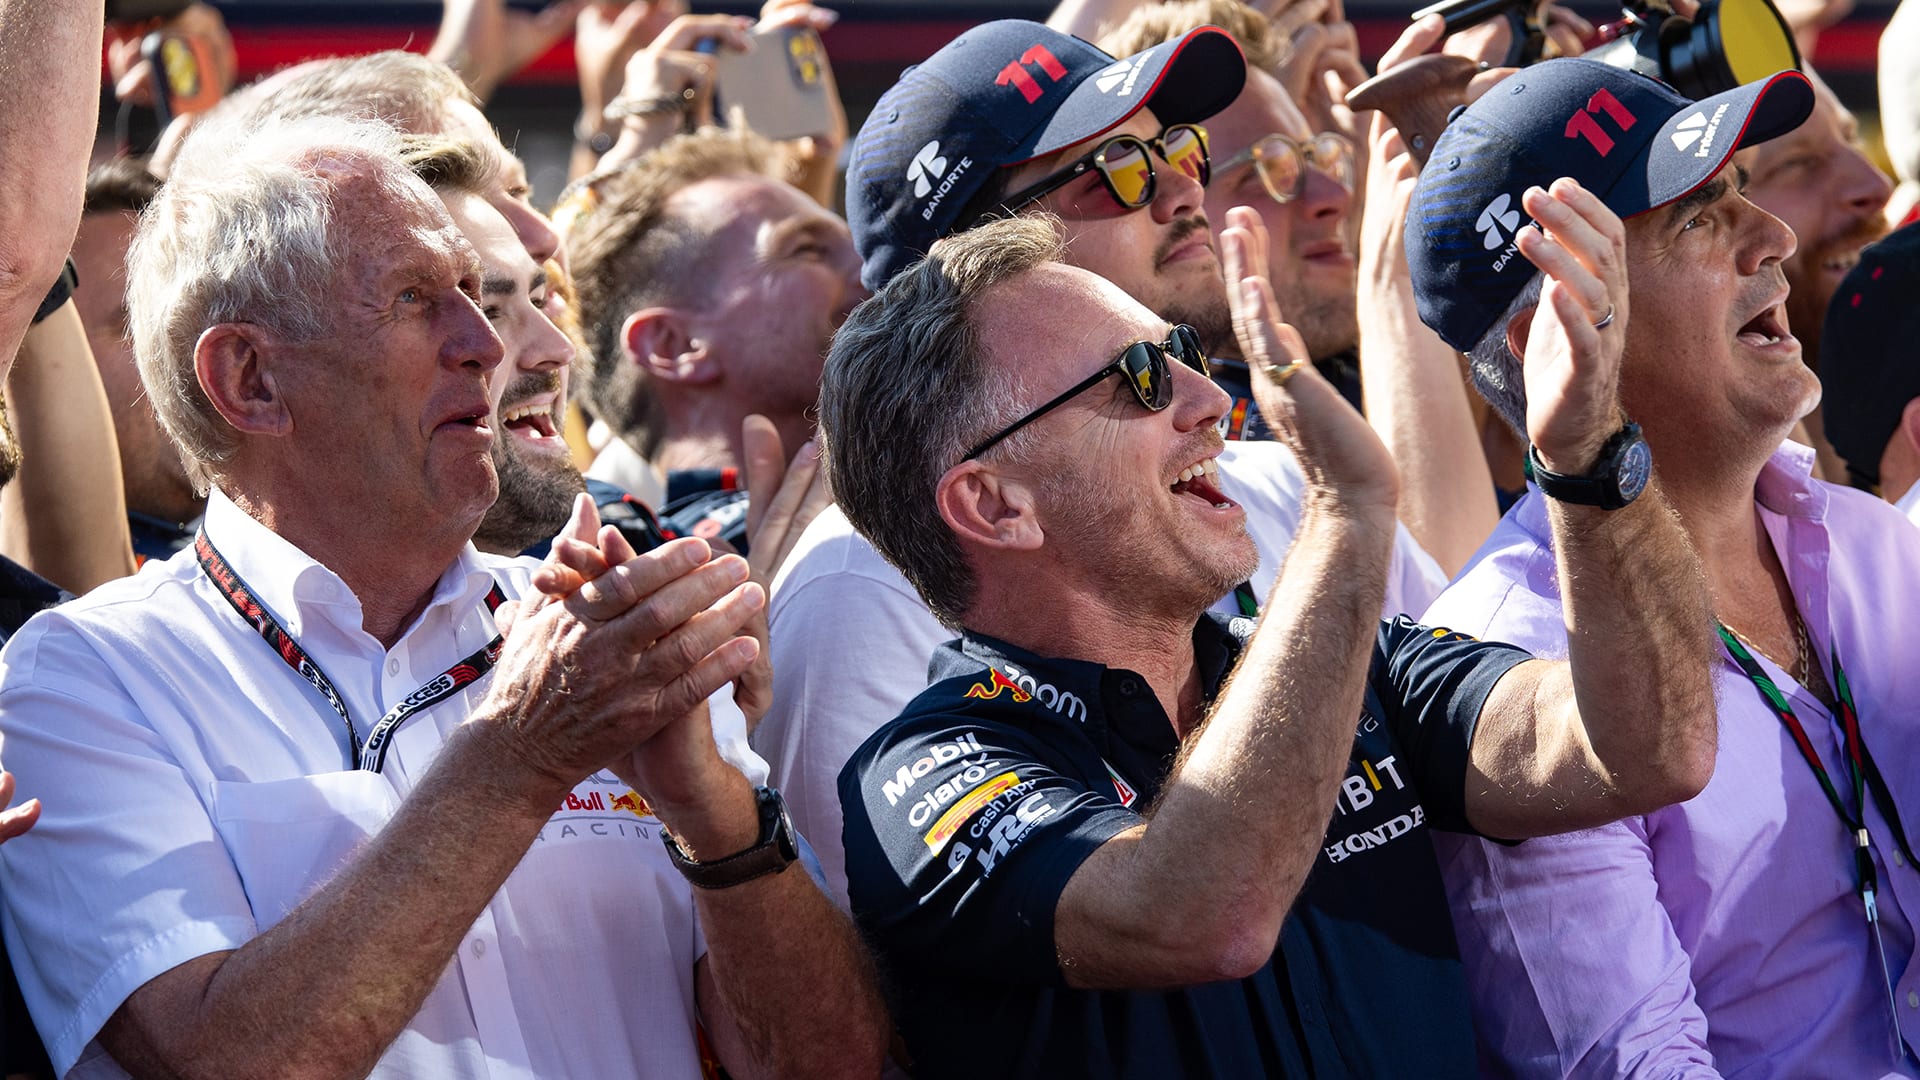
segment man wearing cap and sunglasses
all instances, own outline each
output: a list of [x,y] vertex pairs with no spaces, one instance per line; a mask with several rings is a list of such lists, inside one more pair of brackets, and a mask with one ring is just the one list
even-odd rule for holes
[[[1231,336],[1213,238],[1201,203],[1209,166],[1206,140],[1198,125],[1240,93],[1246,66],[1232,38],[1208,26],[1122,60],[1036,23],[1005,19],[971,29],[910,72],[881,98],[852,146],[848,185],[849,218],[867,284],[881,284],[915,260],[941,235],[975,225],[987,213],[1054,211],[1064,224],[1069,262],[1107,278],[1170,324],[1191,325],[1203,347]],[[781,570],[769,610],[775,683],[774,704],[754,736],[803,831],[815,841],[830,882],[841,891],[840,806],[831,781],[854,748],[924,687],[927,658],[948,636],[907,582],[831,507],[816,519]],[[1269,441],[1232,441],[1218,460],[1221,489],[1244,508],[1262,560],[1247,580],[1223,587],[1214,608],[1226,614],[1252,614],[1273,580],[1300,518],[1305,478],[1285,448]],[[1382,615],[1423,609],[1444,585],[1446,575],[1403,528],[1398,528]],[[918,439],[921,433],[882,418],[899,437]]]
[[[1228,406],[1189,327],[1168,325],[1104,280],[1068,265],[1051,221],[1014,218],[948,238],[854,313],[837,334],[822,383],[821,420],[831,484],[847,514],[961,636],[934,657],[934,684],[856,752],[840,775],[851,904],[900,987],[895,1015],[919,1076],[1471,1076],[1473,1039],[1428,826],[1517,838],[1597,823],[1687,797],[1704,785],[1713,739],[1701,575],[1658,493],[1628,512],[1576,511],[1564,517],[1563,574],[1582,583],[1574,615],[1589,632],[1566,665],[1407,620],[1377,622],[1399,482],[1373,431],[1305,361],[1301,337],[1277,318],[1257,216],[1240,208],[1223,236],[1241,346],[1264,376],[1258,388],[1310,477],[1298,539],[1260,621],[1206,614],[1207,605],[1258,561],[1241,508],[1217,486],[1218,420]],[[1572,467],[1613,421],[1613,353],[1549,320],[1539,338],[1562,343],[1565,363],[1540,372],[1532,428],[1555,463]],[[906,446],[872,422],[884,415],[921,436]],[[1633,575],[1614,573],[1622,544],[1641,553]],[[1588,671],[1629,672],[1601,695]],[[1592,276],[1554,269],[1584,287]]]
[[[1357,206],[1355,149],[1338,131],[1314,131],[1279,79],[1273,75],[1285,47],[1266,17],[1236,0],[1203,1],[1142,6],[1098,41],[1103,50],[1126,56],[1178,39],[1202,24],[1216,24],[1232,34],[1248,57],[1246,84],[1232,102],[1207,119],[1208,146],[1214,157],[1202,207],[1214,229],[1224,228],[1227,209],[1243,204],[1258,212],[1272,237],[1270,273],[1283,314],[1299,329],[1316,364],[1357,407],[1360,397],[1357,363],[1356,262],[1349,228]],[[1226,432],[1229,438],[1271,438],[1252,398],[1250,372],[1239,359],[1221,358],[1213,376],[1236,399]],[[1237,353],[1231,338],[1215,343],[1216,352]]]
[[[1695,102],[1650,79],[1591,61],[1564,58],[1521,70],[1466,108],[1441,135],[1416,187],[1407,244],[1423,320],[1471,357],[1475,384],[1511,425],[1535,408],[1534,368],[1559,361],[1536,341],[1539,310],[1565,309],[1622,352],[1614,434],[1575,463],[1531,451],[1535,484],[1427,617],[1554,656],[1588,632],[1562,598],[1577,599],[1581,583],[1551,574],[1557,516],[1627,503],[1652,467],[1702,559],[1712,597],[1713,677],[1719,736],[1712,781],[1696,799],[1576,834],[1515,847],[1437,836],[1487,1068],[1507,1076],[1920,1076],[1910,1049],[1920,1034],[1920,964],[1913,964],[1920,889],[1908,824],[1920,799],[1920,674],[1909,654],[1920,633],[1920,546],[1897,512],[1868,495],[1815,480],[1813,451],[1783,439],[1820,396],[1785,316],[1793,232],[1747,198],[1734,151],[1792,132],[1815,107],[1808,79],[1791,71]],[[1600,229],[1616,236],[1610,258],[1634,289],[1599,296],[1540,286],[1523,253]],[[1568,214],[1566,191],[1584,191],[1585,213]],[[1641,553],[1622,549],[1622,572],[1633,573]]]

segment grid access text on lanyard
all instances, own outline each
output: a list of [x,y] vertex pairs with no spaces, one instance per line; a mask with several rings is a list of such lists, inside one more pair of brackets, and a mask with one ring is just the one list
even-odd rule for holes
[[[497,660],[504,639],[497,633],[486,645],[427,682],[377,720],[363,745],[348,709],[329,678],[263,606],[202,531],[195,536],[195,552],[202,569],[243,620],[253,627],[274,651],[323,697],[346,725],[351,767],[379,773],[393,735],[405,720],[456,693],[491,670]],[[506,598],[496,582],[485,599],[489,612],[495,611]]]
[[1861,736],[1855,701],[1835,643],[1831,651],[1833,686],[1843,738],[1843,755],[1857,812],[1850,810],[1785,695],[1764,671],[1750,651],[1724,623],[1715,624],[1729,653],[1782,723],[1815,776],[1834,811],[1852,837],[1858,887],[1888,993],[1896,1040],[1902,1039],[1890,972],[1880,940],[1877,873],[1871,853],[1871,839],[1865,820],[1868,791],[1879,803],[1901,853],[1911,865],[1918,866],[1890,791]]

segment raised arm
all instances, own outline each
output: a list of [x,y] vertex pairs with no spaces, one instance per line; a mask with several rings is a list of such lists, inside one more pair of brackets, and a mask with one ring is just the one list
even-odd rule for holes
[[0,0],[0,366],[14,356],[39,304],[60,273],[80,220],[87,160],[94,134],[104,15],[98,0]]
[[27,332],[6,383],[6,400],[22,458],[17,477],[0,489],[0,551],[76,595],[134,571],[117,439],[105,391],[77,309],[71,300]]
[[1419,319],[1405,248],[1405,220],[1418,170],[1399,132],[1376,112],[1368,145],[1367,211],[1361,223],[1357,314],[1364,357],[1361,375],[1368,420],[1386,444],[1401,471],[1404,483],[1400,511],[1407,528],[1450,576],[1459,573],[1499,520],[1493,483],[1476,429],[1461,368],[1456,353]]
[[[1711,778],[1718,730],[1710,676],[1713,620],[1705,578],[1694,549],[1655,481],[1633,503],[1617,511],[1548,500],[1569,644],[1568,664],[1521,664],[1497,685],[1483,711],[1472,748],[1468,812],[1474,826],[1486,835],[1515,838],[1584,828],[1692,798]],[[1544,466],[1555,474],[1590,474],[1605,442],[1623,426],[1618,387],[1628,311],[1624,227],[1599,199],[1567,178],[1546,191],[1535,187],[1523,195],[1523,204],[1543,228],[1522,230],[1519,248],[1549,279],[1531,321],[1523,327],[1528,433]]]
[[1094,988],[1194,983],[1244,977],[1270,959],[1283,920],[1317,855],[1351,748],[1376,634],[1395,522],[1398,477],[1384,448],[1356,412],[1305,361],[1305,344],[1281,319],[1267,282],[1250,268],[1266,266],[1264,232],[1253,212],[1236,207],[1222,236],[1235,328],[1254,375],[1260,407],[1294,450],[1308,479],[1299,531],[1239,667],[1202,727],[1187,735],[1181,757],[1147,823],[1111,838],[1080,865],[1059,899],[1054,933],[1062,967],[1073,985]]

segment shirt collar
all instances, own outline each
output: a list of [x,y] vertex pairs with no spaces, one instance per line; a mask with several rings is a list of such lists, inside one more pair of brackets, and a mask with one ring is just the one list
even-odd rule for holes
[[1812,448],[1789,440],[1782,443],[1764,465],[1756,485],[1756,501],[1764,508],[1786,517],[1820,522],[1825,520],[1830,502],[1830,492],[1812,475],[1818,457]]
[[[253,594],[297,641],[303,623],[317,619],[345,628],[360,628],[364,619],[361,601],[339,576],[240,508],[216,486],[209,495],[202,528],[211,543]],[[428,609],[445,604],[479,603],[495,582],[470,542],[437,581]]]
[[[1005,677],[1013,687],[1025,693],[1058,700],[1070,694],[1090,703],[1101,703],[1106,675],[1122,670],[1089,661],[1043,657],[987,635],[965,630],[956,648],[936,654],[930,674],[935,682],[958,675],[975,674],[981,664]],[[1253,620],[1208,612],[1197,621],[1193,634],[1196,660],[1209,698],[1217,693],[1255,624]]]

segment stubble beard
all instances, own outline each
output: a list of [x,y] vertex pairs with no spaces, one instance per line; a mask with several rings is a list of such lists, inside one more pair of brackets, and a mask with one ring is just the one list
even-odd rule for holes
[[14,479],[21,465],[21,452],[17,441],[12,431],[4,394],[0,394],[0,488]]
[[516,437],[503,430],[497,433],[493,458],[499,482],[499,495],[475,532],[474,543],[481,550],[496,554],[516,555],[556,535],[569,518],[573,497],[585,490],[584,479],[571,461],[563,460],[535,465],[506,443]]

